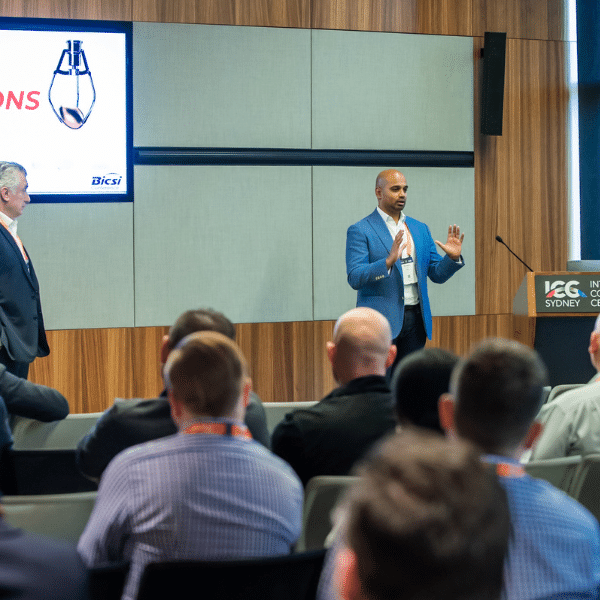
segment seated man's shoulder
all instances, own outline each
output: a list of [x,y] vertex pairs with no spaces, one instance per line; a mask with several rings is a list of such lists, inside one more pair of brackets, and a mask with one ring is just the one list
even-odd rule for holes
[[582,405],[589,404],[600,406],[600,382],[591,382],[591,383],[568,390],[559,395],[551,401],[543,405],[540,411],[540,417],[551,413],[556,410],[560,410],[566,412],[578,410]]
[[176,427],[171,417],[169,404],[166,398],[160,397],[152,399],[116,399],[112,407],[107,410],[100,418],[98,424],[98,429],[102,428],[119,430],[123,429],[122,434],[128,439],[131,444],[149,440],[175,433]]
[[543,480],[526,476],[512,480],[500,478],[508,494],[511,507],[511,514],[514,522],[520,522],[524,525],[531,527],[547,526],[551,528],[565,528],[571,531],[578,530],[587,538],[594,541],[600,551],[600,535],[598,521],[587,509],[574,499],[548,482]]

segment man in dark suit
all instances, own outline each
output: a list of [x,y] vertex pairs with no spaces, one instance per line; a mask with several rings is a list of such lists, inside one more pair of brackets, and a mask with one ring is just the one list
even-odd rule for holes
[[[408,189],[406,178],[398,170],[390,169],[380,173],[377,178],[375,191],[378,202],[378,206],[373,213],[348,228],[347,234],[346,257],[347,275],[350,286],[357,291],[357,305],[375,309],[385,316],[390,323],[393,339],[397,349],[396,363],[409,353],[424,347],[427,337],[431,338],[432,319],[427,290],[427,278],[436,283],[445,283],[463,264],[461,251],[464,235],[456,225],[450,226],[446,243],[434,242],[428,227],[420,221],[404,215]],[[437,253],[436,244],[445,252],[444,258]]]
[[[112,407],[103,414],[94,427],[80,442],[77,449],[77,460],[80,471],[91,480],[98,481],[111,460],[120,452],[131,446],[175,434],[177,428],[172,418],[166,392],[164,390],[157,399],[117,399]],[[162,369],[170,353],[185,336],[200,331],[216,331],[234,340],[235,336],[235,328],[231,321],[220,312],[208,309],[188,310],[180,316],[163,339],[160,355]],[[249,403],[246,408],[245,421],[254,439],[268,447],[269,443],[265,412],[260,399],[256,394],[251,393]]]
[[370,447],[373,443],[395,427],[394,411],[390,390],[385,377],[387,368],[394,362],[396,348],[392,344],[390,328],[386,318],[372,308],[356,308],[342,315],[336,324],[332,341],[327,343],[327,354],[332,366],[334,376],[340,386],[313,407],[288,413],[285,418],[275,429],[272,436],[272,450],[291,465],[305,485],[311,477],[319,475],[347,475],[353,465]]
[[43,321],[38,281],[31,261],[17,234],[17,220],[30,200],[27,191],[26,171],[20,164],[0,161],[0,363],[4,364],[11,373],[26,379],[28,374],[29,364],[38,356],[47,356],[49,352]]

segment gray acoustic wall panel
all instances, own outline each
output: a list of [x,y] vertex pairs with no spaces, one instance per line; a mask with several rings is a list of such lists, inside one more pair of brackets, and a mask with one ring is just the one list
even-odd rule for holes
[[312,319],[311,167],[271,167],[175,166],[153,167],[137,166],[135,170],[136,184],[135,219],[135,264],[136,326],[170,325],[180,313],[194,307],[211,307],[223,312],[235,322],[299,321]]
[[[347,284],[345,261],[346,230],[349,226],[369,214],[376,208],[375,185],[376,176],[384,167],[314,167],[313,177],[314,269],[314,320],[334,319],[356,305],[356,292]],[[403,168],[409,186],[405,214],[427,223],[434,239],[446,242],[449,225],[457,223],[465,234],[463,250],[466,265],[448,281],[441,285],[427,282],[433,316],[475,314],[474,196],[474,169],[444,168]]]
[[310,80],[310,30],[152,23],[134,23],[133,38],[134,146],[242,147],[310,148],[311,85]]
[[313,54],[313,148],[386,149],[421,150],[473,151],[473,43],[470,37],[439,36],[387,33],[314,30],[312,34]]
[[91,203],[87,204],[31,204],[19,220],[19,235],[30,253],[39,279],[46,329],[64,329],[130,327],[134,325],[133,281],[133,205],[129,203]]

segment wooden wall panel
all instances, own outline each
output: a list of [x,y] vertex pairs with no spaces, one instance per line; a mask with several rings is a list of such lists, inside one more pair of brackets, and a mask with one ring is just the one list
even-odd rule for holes
[[[161,392],[160,352],[163,336],[168,333],[168,327],[140,327],[136,328],[48,331],[47,335],[51,350],[50,356],[36,360],[30,368],[30,381],[57,388],[68,399],[72,413],[105,411],[116,398],[155,397]],[[317,322],[269,323],[240,324],[236,326],[238,341],[248,361],[254,389],[265,402],[278,401],[319,400],[336,386],[325,351],[325,343],[332,338],[333,321]]]
[[[567,142],[566,133],[568,92],[566,84],[565,61],[566,43],[522,40],[508,40],[503,132],[501,137],[479,135],[479,98],[481,61],[476,61],[475,209],[477,262],[476,285],[476,314],[500,314],[512,312],[512,300],[526,270],[494,237],[498,235],[535,270],[564,270],[568,256],[567,193]],[[476,54],[484,42],[477,37],[474,41]]]
[[134,0],[133,9],[133,20],[155,22],[212,24],[306,28],[310,27],[310,0],[221,0],[215,1],[193,0]]
[[473,36],[482,36],[487,31],[506,32],[509,38],[544,40],[567,40],[564,24],[564,12],[565,0],[473,0]]
[[312,0],[312,11],[311,27],[317,29],[342,29],[358,31],[370,31],[416,33],[418,24],[417,15],[417,0]]
[[2,5],[1,16],[15,17],[67,19],[114,20],[132,21],[132,0],[3,0]]
[[[168,331],[168,327],[142,327],[136,328],[48,331],[51,353],[49,357],[38,359],[31,366],[29,380],[56,388],[67,397],[73,413],[102,411],[111,406],[115,398],[156,397],[162,388],[159,359],[159,351],[163,337]],[[238,341],[248,361],[254,389],[264,402],[320,400],[336,386],[325,350],[325,343],[332,339],[334,321],[240,324],[236,326]],[[533,320],[524,319],[522,323],[511,315],[484,315],[478,316],[434,317],[434,339],[427,344],[446,348],[462,355],[476,342],[489,336],[516,337],[531,346],[533,337]]]
[[418,16],[417,32],[427,34],[448,35],[469,36],[473,36],[473,3],[479,0],[418,0]]
[[433,317],[433,333],[432,340],[427,343],[427,347],[440,347],[452,351],[461,356],[466,354],[473,345],[489,337],[500,337],[510,339],[515,339],[533,348],[534,321],[532,319],[516,317],[510,314],[494,314],[490,315]]

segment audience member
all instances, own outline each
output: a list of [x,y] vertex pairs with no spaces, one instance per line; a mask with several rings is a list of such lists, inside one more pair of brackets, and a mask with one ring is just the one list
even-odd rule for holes
[[401,426],[413,425],[442,433],[444,432],[439,422],[438,402],[441,395],[448,392],[452,371],[460,359],[453,353],[439,348],[426,348],[414,352],[402,359],[395,369],[391,384],[392,394],[395,404],[396,418]]
[[294,469],[304,484],[311,478],[318,475],[347,475],[353,465],[373,443],[395,427],[390,390],[385,378],[386,370],[394,361],[396,349],[392,344],[390,327],[385,317],[373,309],[357,308],[342,315],[336,323],[333,334],[333,341],[327,342],[327,354],[332,366],[334,378],[341,385],[311,408],[299,409],[287,414],[284,420],[275,429],[272,436],[272,450],[287,461]]
[[546,369],[534,351],[516,342],[501,340],[488,340],[479,345],[459,364],[452,377],[451,393],[440,399],[440,422],[450,435],[456,435],[473,443],[485,453],[485,461],[496,465],[502,486],[507,492],[511,514],[512,532],[504,577],[506,597],[510,600],[529,600],[544,598],[597,598],[600,584],[600,532],[598,522],[584,507],[548,483],[528,476],[519,463],[520,453],[535,441],[542,427],[534,421],[540,407],[546,376]]
[[[110,461],[121,451],[133,445],[175,434],[178,429],[172,418],[166,392],[164,389],[157,399],[135,399],[129,400],[117,399],[113,406],[102,415],[94,427],[79,443],[77,451],[77,460],[81,473],[97,482]],[[184,312],[171,328],[168,335],[164,337],[160,351],[161,371],[172,349],[188,334],[200,331],[217,331],[235,340],[235,327],[222,313],[208,309],[199,309]],[[266,415],[260,399],[256,394],[251,393],[251,400],[246,409],[245,421],[254,439],[269,447],[269,435],[266,425]]]
[[0,430],[0,447],[12,446],[12,435],[8,420],[15,417],[23,417],[48,422],[64,419],[69,413],[69,405],[64,396],[58,391],[52,388],[30,382],[9,372],[4,365],[0,363],[0,401],[4,401],[0,409],[3,413],[0,419],[2,423]]
[[339,587],[339,596],[345,600],[464,600],[499,599],[502,587],[503,563],[508,545],[510,522],[507,499],[492,468],[482,463],[477,452],[468,444],[456,441],[450,442],[432,433],[413,429],[393,436],[377,446],[357,472],[361,479],[350,491],[344,518],[345,542],[337,555],[335,580]]
[[0,490],[6,494],[18,494],[17,480],[14,463],[13,438],[11,427],[22,417],[48,422],[64,419],[69,413],[69,406],[67,401],[61,393],[52,388],[30,382],[9,372],[4,364],[0,364]]
[[164,371],[168,399],[179,434],[132,447],[118,455],[108,466],[102,478],[95,507],[78,545],[83,560],[90,567],[128,560],[131,564],[123,599],[134,600],[144,566],[149,562],[180,559],[218,559],[256,557],[289,553],[300,535],[303,493],[301,483],[288,465],[254,440],[243,423],[244,405],[249,399],[250,383],[244,358],[234,342],[218,332],[203,331],[186,336],[169,355]]
[[25,532],[9,525],[3,517],[3,511],[0,506],[0,598],[24,600],[88,600],[88,579],[86,570],[75,549],[74,545]]
[[552,401],[544,405],[537,417],[543,425],[543,431],[533,448],[529,460],[536,460],[594,453],[600,453],[600,316],[597,317],[591,336],[588,350],[592,364],[598,373],[587,385],[565,392]]

